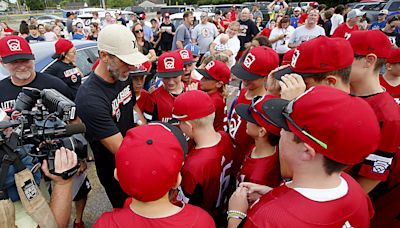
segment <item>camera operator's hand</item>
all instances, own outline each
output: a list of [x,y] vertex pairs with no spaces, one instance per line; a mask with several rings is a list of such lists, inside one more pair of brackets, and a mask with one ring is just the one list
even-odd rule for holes
[[80,161],[80,165],[79,169],[77,173],[77,176],[79,176],[86,171],[87,167],[87,162],[85,158],[84,160],[82,160]]
[[[77,165],[77,156],[75,152],[71,151],[70,150],[63,147],[55,151],[54,167],[55,167],[54,171],[60,174],[73,168]],[[60,176],[58,175],[51,174],[48,168],[48,165],[47,160],[44,160],[42,165],[42,169],[45,175],[51,179],[54,183],[55,184],[63,185],[65,184],[72,183],[72,178],[65,180]]]

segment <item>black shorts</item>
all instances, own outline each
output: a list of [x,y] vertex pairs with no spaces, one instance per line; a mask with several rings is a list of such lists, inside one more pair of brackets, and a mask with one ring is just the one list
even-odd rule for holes
[[78,201],[82,199],[88,195],[88,194],[91,190],[91,185],[87,177],[86,177],[79,189],[76,195],[73,200],[74,201]]

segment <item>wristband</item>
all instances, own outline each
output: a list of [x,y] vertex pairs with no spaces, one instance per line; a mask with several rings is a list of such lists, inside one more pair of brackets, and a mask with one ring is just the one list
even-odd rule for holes
[[233,214],[238,215],[244,218],[248,215],[247,214],[240,211],[232,210],[231,210],[227,211],[227,213],[228,215]]
[[228,214],[227,218],[228,222],[230,218],[233,218],[242,220],[245,218],[240,217],[240,216]]

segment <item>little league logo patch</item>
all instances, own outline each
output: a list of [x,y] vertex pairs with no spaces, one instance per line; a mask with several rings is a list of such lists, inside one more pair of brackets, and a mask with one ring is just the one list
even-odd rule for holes
[[213,61],[209,62],[205,67],[208,71],[209,70],[213,67],[215,66],[215,62]]
[[390,164],[388,162],[382,161],[376,160],[378,161],[375,161],[373,165],[373,169],[372,171],[376,173],[382,174],[385,173],[385,172],[388,168]]
[[297,48],[294,52],[292,59],[291,64],[292,67],[296,67],[296,64],[300,55],[300,52]]
[[189,54],[187,50],[182,50],[179,52],[181,56],[181,58],[185,60],[185,59],[189,59],[190,58]]
[[12,51],[21,51],[21,48],[19,40],[15,39],[11,39],[7,41],[7,44],[11,52]]
[[244,64],[247,68],[251,68],[250,67],[256,59],[256,58],[253,54],[249,53],[245,58],[243,62],[243,66]]
[[175,59],[172,57],[168,57],[164,59],[164,63],[165,69],[170,70],[175,69]]

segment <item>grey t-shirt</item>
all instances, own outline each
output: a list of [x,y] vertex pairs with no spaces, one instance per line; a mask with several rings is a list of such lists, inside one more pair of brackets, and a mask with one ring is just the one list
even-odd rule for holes
[[183,43],[183,47],[190,43],[191,36],[191,32],[188,27],[185,26],[185,24],[180,24],[182,25],[179,25],[176,31],[176,33],[173,39],[172,47],[172,51],[177,50],[176,41],[182,41]]
[[323,28],[317,25],[315,28],[311,29],[307,29],[305,25],[304,25],[295,29],[295,30],[290,38],[289,43],[290,44],[300,45],[300,44],[304,42],[312,39],[321,35],[325,36],[325,32]]
[[203,23],[198,24],[192,31],[192,39],[196,39],[199,47],[200,47],[200,53],[203,54],[209,51],[209,47],[210,45],[218,34],[218,30],[216,26],[212,23],[207,22],[206,24],[201,24]]

